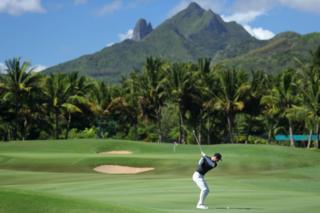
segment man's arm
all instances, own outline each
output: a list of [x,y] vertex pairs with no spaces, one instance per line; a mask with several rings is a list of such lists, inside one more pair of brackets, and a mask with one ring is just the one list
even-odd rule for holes
[[211,161],[211,157],[207,156],[204,152],[201,152],[201,154],[202,158],[200,159],[205,159],[210,166],[213,166],[214,164],[212,160]]
[[212,159],[210,157],[203,152],[201,152],[201,156],[204,158]]

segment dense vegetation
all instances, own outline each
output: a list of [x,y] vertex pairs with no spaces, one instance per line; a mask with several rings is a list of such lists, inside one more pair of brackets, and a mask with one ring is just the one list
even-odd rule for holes
[[310,54],[309,50],[320,45],[320,33],[312,33],[304,35],[300,35],[296,33],[292,32],[286,32],[279,34],[270,40],[264,45],[259,48],[253,49],[248,52],[249,53],[242,54],[232,58],[222,58],[222,60],[217,60],[221,63],[228,65],[234,66],[240,69],[260,69],[266,72],[277,73],[287,67],[295,66],[295,61],[291,58],[298,58],[301,60],[308,60]]
[[[0,76],[0,139],[5,140],[13,140],[88,137],[97,137],[104,138],[108,137],[152,141],[177,141],[181,143],[193,143],[192,133],[194,129],[202,143],[232,143],[236,142],[253,143],[270,143],[276,133],[290,134],[291,146],[295,146],[292,134],[306,134],[310,136],[307,144],[302,143],[298,145],[310,147],[312,143],[311,138],[312,134],[319,135],[320,97],[320,47],[310,55],[309,62],[301,62],[298,58],[293,58],[296,64],[295,69],[287,69],[275,75],[268,74],[261,71],[251,71],[237,70],[221,65],[210,66],[210,59],[199,59],[197,63],[176,63],[172,64],[159,58],[148,57],[142,71],[137,71],[122,79],[120,84],[111,85],[82,76],[77,73],[65,74],[58,73],[45,76],[33,72],[28,63],[16,58],[6,61],[7,74]],[[319,147],[318,139],[312,145]]]

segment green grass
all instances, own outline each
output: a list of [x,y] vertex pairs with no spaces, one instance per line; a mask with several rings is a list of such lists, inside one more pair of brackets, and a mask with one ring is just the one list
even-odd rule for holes
[[[79,213],[96,212],[125,213],[146,212],[165,213],[200,212],[194,208],[199,191],[190,178],[199,158],[199,150],[197,146],[189,145],[179,145],[175,154],[171,144],[152,144],[139,142],[107,140],[70,140],[68,141],[40,141],[0,143],[0,212],[47,213],[75,212]],[[211,190],[207,202],[210,208],[207,212],[229,212],[240,213],[245,212],[278,213],[291,212],[289,213],[315,212],[319,211],[320,187],[320,153],[316,150],[293,149],[287,147],[259,145],[218,145],[214,146],[204,146],[205,151],[211,154],[217,151],[222,153],[224,159],[216,169],[207,174],[207,181]],[[94,166],[108,164],[155,167],[154,171],[136,175],[116,175],[98,174],[93,171]],[[111,150],[131,150],[133,155],[121,155],[101,156],[96,153]]]

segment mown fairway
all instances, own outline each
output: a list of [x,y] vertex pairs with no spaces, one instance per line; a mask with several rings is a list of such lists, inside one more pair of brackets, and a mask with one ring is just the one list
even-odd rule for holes
[[[91,212],[126,213],[143,212],[147,213],[168,212],[202,212],[194,208],[200,192],[190,178],[199,158],[199,151],[197,146],[187,145],[179,145],[175,154],[171,144],[153,144],[123,141],[99,140],[70,140],[63,141],[12,142],[0,144],[0,212],[47,213],[57,212],[86,213]],[[210,209],[203,212],[223,212],[294,213],[317,213],[320,208],[320,152],[313,150],[303,150],[277,146],[235,145],[204,146],[205,151],[210,155],[219,150],[223,155],[224,161],[214,170],[207,174],[207,180],[211,190],[207,202]],[[154,171],[136,175],[111,175],[94,173],[93,169],[96,165],[110,164],[155,167]],[[133,155],[124,155],[100,156],[96,153],[110,150],[131,150]]]

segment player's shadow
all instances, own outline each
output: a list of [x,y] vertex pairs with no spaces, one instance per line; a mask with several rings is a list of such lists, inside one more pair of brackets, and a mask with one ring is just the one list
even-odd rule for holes
[[217,209],[224,210],[222,209],[227,210],[261,210],[264,208],[256,208],[242,207],[229,207],[231,208],[223,207],[218,207],[214,209]]

